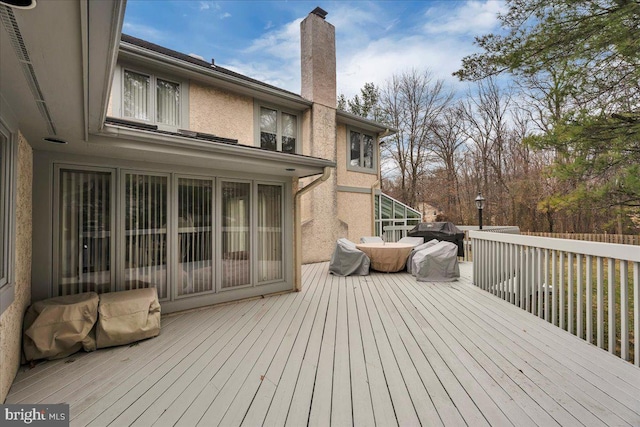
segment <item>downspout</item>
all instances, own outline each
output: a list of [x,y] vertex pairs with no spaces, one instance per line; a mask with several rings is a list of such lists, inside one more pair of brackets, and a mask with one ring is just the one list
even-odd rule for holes
[[[372,228],[372,236],[375,236],[376,229],[375,224],[375,199],[376,195],[374,190],[379,186],[381,178],[381,172],[380,161],[378,161],[378,170],[377,179],[371,186],[371,196]],[[387,128],[382,132],[377,134],[378,141],[383,138],[393,133]],[[380,155],[378,151],[378,158],[380,158]],[[381,143],[377,144],[380,145]]]
[[380,179],[377,179],[371,186],[371,197],[372,227],[372,232],[371,236],[375,236],[376,229],[375,222],[375,196],[376,198],[375,190],[378,186],[380,183]]
[[300,202],[302,195],[310,191],[322,183],[328,180],[331,175],[331,167],[324,167],[322,176],[318,178],[296,192],[294,196],[294,229],[295,239],[294,258],[295,266],[294,289],[296,291],[302,291],[301,274],[302,252],[301,225],[302,216]]

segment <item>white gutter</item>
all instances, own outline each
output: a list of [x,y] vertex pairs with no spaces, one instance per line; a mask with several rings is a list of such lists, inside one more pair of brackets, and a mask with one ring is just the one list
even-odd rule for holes
[[294,291],[302,291],[301,275],[302,253],[301,225],[302,215],[300,203],[301,197],[304,194],[310,191],[319,185],[328,180],[331,175],[331,167],[324,167],[322,175],[318,178],[296,192],[294,196],[294,236],[295,234],[294,255],[295,272],[294,283]]
[[375,236],[375,196],[376,198],[375,190],[378,186],[380,182],[378,178],[371,186],[371,203],[372,219],[371,217],[372,223],[372,236]]

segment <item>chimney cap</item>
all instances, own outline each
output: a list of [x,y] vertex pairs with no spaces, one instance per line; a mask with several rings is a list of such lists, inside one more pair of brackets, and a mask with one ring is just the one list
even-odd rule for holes
[[310,13],[316,15],[323,19],[325,19],[325,18],[328,13],[326,11],[319,7],[317,7]]

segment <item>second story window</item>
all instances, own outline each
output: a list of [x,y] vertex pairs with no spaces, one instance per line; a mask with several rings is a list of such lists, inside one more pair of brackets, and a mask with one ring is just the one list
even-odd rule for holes
[[284,112],[274,108],[259,106],[259,141],[260,147],[274,151],[279,151],[287,153],[296,153],[297,149],[298,133],[298,116]]
[[150,72],[118,65],[118,71],[115,78],[112,93],[112,109],[109,114],[120,118],[146,122],[152,124],[167,127],[169,131],[179,128],[188,128],[188,83],[179,79],[165,78]]
[[[154,122],[176,127],[180,125],[180,84],[161,79],[156,77],[128,70],[124,70],[123,79],[123,117]],[[155,91],[151,88],[155,86]]]
[[376,149],[375,138],[373,135],[360,132],[356,130],[350,129],[348,133],[349,138],[348,142],[349,146],[348,161],[348,169],[351,170],[367,172],[377,172],[376,157]]

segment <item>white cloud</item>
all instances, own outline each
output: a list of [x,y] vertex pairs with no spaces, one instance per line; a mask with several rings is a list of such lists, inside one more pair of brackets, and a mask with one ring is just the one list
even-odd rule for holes
[[211,2],[201,1],[199,5],[199,8],[201,11],[210,9],[211,7]]
[[[432,7],[425,12],[426,21],[411,27],[399,18],[380,19],[386,14],[379,3],[365,3],[337,4],[326,19],[336,28],[337,74],[338,93],[350,97],[358,93],[361,87],[368,81],[382,87],[393,75],[412,69],[420,71],[430,70],[436,79],[442,79],[452,87],[464,91],[466,84],[461,83],[450,74],[459,68],[463,57],[475,51],[470,35],[483,34],[496,28],[496,14],[504,9],[504,3],[490,0],[486,1],[471,0],[466,2],[447,3],[437,10]],[[243,74],[296,93],[300,92],[300,18],[278,27],[268,26],[268,31],[255,40],[230,63],[224,66]]]
[[429,34],[483,34],[494,29],[498,23],[497,14],[506,12],[507,8],[503,1],[493,0],[480,1],[474,0],[470,0],[455,9],[452,15],[451,8],[443,6],[438,6],[428,9],[424,16],[427,20],[424,26],[424,30]]
[[231,17],[232,15],[230,13],[226,12],[224,13],[220,16],[220,19],[226,19]]

